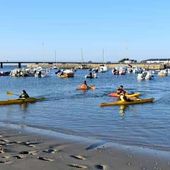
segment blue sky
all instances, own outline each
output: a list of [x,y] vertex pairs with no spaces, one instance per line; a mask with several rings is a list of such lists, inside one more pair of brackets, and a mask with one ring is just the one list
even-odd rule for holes
[[170,57],[170,1],[166,0],[84,0],[26,0],[0,0],[0,60],[16,60],[14,61],[25,60],[55,60],[55,50],[56,52],[56,61],[81,61],[81,49],[83,49],[84,61],[103,61],[102,52],[104,48],[104,61],[117,61],[125,57],[131,58],[139,60],[156,57],[163,58]]

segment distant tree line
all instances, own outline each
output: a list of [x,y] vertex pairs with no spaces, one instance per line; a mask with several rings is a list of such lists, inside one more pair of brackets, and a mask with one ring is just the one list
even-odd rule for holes
[[120,63],[137,63],[137,60],[126,58],[124,58],[118,61]]

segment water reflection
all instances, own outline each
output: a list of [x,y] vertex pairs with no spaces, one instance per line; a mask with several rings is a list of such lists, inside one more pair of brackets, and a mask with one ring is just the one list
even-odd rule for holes
[[125,118],[125,110],[129,107],[125,105],[120,105],[119,112],[120,117]]
[[24,104],[20,104],[20,108],[22,111],[21,115],[20,113],[21,117],[20,122],[19,124],[21,129],[24,130],[26,126],[26,120],[28,109],[30,103],[22,103]]
[[30,104],[26,103],[24,103],[20,105],[21,110],[23,111],[27,111],[28,105]]

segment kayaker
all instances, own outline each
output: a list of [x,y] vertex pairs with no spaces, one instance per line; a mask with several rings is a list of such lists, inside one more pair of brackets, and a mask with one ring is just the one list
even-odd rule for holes
[[134,101],[132,100],[126,96],[126,92],[124,91],[125,92],[121,92],[119,97],[121,101],[128,101],[126,102]]
[[90,79],[91,78],[93,78],[93,75],[91,71],[89,74]]
[[19,97],[20,98],[29,98],[29,96],[25,90],[24,89]]
[[86,79],[80,87],[82,89],[88,89],[89,87],[87,84]]
[[120,85],[116,91],[117,94],[126,93],[126,91],[124,89],[123,85]]

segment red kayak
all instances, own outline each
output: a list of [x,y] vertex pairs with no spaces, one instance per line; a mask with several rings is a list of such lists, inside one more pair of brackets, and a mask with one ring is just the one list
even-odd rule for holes
[[113,97],[119,97],[119,95],[115,92],[111,92],[113,93],[109,93],[108,96]]

